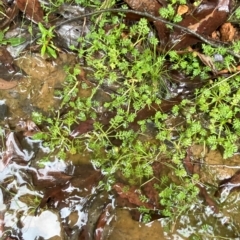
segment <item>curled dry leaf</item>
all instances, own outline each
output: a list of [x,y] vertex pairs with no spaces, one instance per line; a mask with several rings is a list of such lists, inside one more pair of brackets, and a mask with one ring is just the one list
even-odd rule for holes
[[220,30],[221,38],[221,40],[226,42],[227,41],[232,41],[234,38],[236,31],[236,30],[231,23],[225,23],[221,26]]
[[217,70],[213,62],[213,59],[209,56],[202,54],[198,52],[194,52],[200,59],[202,62],[202,63],[211,68],[212,71],[215,75],[217,72]]
[[189,8],[187,5],[180,5],[178,8],[177,13],[178,15],[182,15],[188,12]]

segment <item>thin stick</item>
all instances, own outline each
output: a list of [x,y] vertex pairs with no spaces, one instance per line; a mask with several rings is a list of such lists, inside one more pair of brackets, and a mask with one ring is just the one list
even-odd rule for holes
[[[57,28],[67,23],[78,20],[85,17],[89,17],[94,15],[103,13],[107,12],[111,12],[132,13],[141,16],[146,17],[152,19],[156,21],[159,21],[165,24],[172,26],[172,27],[180,29],[185,32],[195,36],[205,43],[210,45],[213,47],[217,48],[222,47],[222,45],[216,43],[211,40],[206,39],[205,37],[190,29],[173,23],[163,19],[159,17],[157,17],[145,12],[135,11],[136,10],[120,9],[102,9],[104,10],[100,10],[85,14],[84,14],[80,16],[69,19],[60,23],[55,26]],[[240,59],[240,55],[230,50],[227,50],[228,53]]]

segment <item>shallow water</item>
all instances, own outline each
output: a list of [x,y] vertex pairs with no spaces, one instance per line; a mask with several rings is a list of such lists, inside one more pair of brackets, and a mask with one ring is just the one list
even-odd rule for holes
[[[39,161],[48,154],[48,149],[43,147],[41,142],[32,140],[30,136],[26,136],[15,127],[19,121],[30,119],[32,111],[36,110],[47,113],[49,108],[58,106],[58,99],[54,99],[54,89],[60,88],[65,76],[63,69],[63,64],[73,64],[75,60],[75,55],[62,54],[58,60],[54,61],[43,60],[39,55],[29,54],[17,59],[16,64],[28,75],[21,78],[17,87],[9,90],[0,91],[0,100],[9,107],[5,115],[6,119],[2,122],[1,127],[9,125],[10,129],[4,131],[1,143],[1,164],[0,181],[1,185],[0,204],[0,231],[1,239],[60,239],[73,240],[77,239],[116,240],[124,239],[128,240],[141,239],[239,239],[240,219],[238,215],[240,209],[239,192],[231,192],[226,188],[221,197],[215,199],[219,207],[219,213],[214,213],[210,207],[203,203],[201,199],[184,215],[179,215],[175,222],[158,216],[156,220],[146,224],[135,221],[139,216],[132,211],[138,207],[129,203],[127,199],[122,199],[113,191],[107,192],[100,189],[97,183],[104,178],[99,171],[94,169],[91,164],[91,153],[86,151],[78,154],[67,156],[67,161],[63,161],[57,158],[50,159],[46,163]],[[203,156],[198,156],[204,152],[201,148],[194,148],[193,153],[196,159],[201,158],[205,163],[200,180],[208,184],[206,187],[212,199],[217,187],[218,182],[227,177],[231,177],[238,170],[234,167],[240,163],[239,155],[234,156],[230,161],[232,166],[224,166],[224,162],[219,152],[212,151]],[[100,93],[95,98],[102,102],[108,96]],[[87,91],[83,90],[79,93],[83,96],[89,95]],[[171,169],[165,169],[165,174],[171,175]],[[7,160],[7,165],[3,163]]]

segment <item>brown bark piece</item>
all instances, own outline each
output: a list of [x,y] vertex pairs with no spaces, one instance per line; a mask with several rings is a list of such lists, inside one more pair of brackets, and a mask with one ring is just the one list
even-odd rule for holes
[[24,13],[25,13],[27,17],[31,19],[33,21],[37,23],[40,22],[42,22],[44,14],[40,4],[38,0],[17,0],[17,5],[20,10]]
[[236,30],[231,23],[225,23],[221,26],[220,30],[221,38],[221,40],[225,42],[230,41],[232,41],[234,38],[236,31]]

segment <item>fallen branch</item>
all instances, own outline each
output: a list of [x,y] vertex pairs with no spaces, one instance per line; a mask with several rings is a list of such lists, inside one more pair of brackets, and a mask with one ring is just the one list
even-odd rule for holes
[[[169,21],[163,19],[159,17],[156,17],[148,13],[144,12],[137,11],[133,10],[123,9],[102,9],[104,10],[100,10],[93,12],[81,15],[77,17],[72,18],[64,21],[56,25],[55,28],[57,28],[65,24],[78,20],[82,18],[89,17],[94,15],[103,13],[107,12],[128,13],[132,13],[140,16],[149,18],[155,21],[159,21],[163,23],[171,26],[175,28],[181,29],[183,31],[192,35],[193,35],[198,38],[203,42],[212,46],[213,47],[217,48],[222,47],[222,44],[219,44],[215,42],[212,40],[210,40],[194,31],[187,28],[173,23]],[[232,51],[227,49],[227,52],[235,57],[240,59],[240,55]]]

